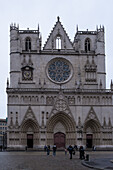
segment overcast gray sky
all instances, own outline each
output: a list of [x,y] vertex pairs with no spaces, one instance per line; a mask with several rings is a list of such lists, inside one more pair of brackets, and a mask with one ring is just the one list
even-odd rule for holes
[[106,85],[108,89],[110,82],[113,77],[113,22],[113,0],[0,0],[0,30],[1,36],[0,34],[1,39],[0,44],[0,97],[0,118],[5,118],[7,115],[7,106],[6,83],[7,79],[9,76],[10,64],[9,47],[10,49],[9,36],[10,35],[9,28],[11,23],[15,23],[19,24],[20,29],[37,29],[38,23],[39,23],[43,39],[43,45],[57,20],[57,16],[60,16],[60,19],[63,25],[71,40],[73,41],[74,36],[76,31],[76,27],[77,23],[80,31],[88,29],[92,31],[96,31],[96,25],[100,26],[101,25],[105,25],[105,35],[106,57]]

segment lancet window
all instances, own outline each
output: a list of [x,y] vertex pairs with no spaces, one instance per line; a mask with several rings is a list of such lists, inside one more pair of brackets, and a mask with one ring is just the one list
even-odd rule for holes
[[25,43],[25,50],[27,51],[31,50],[31,40],[28,36],[28,38],[26,38]]
[[85,50],[86,52],[90,51],[90,45],[91,47],[90,43],[90,39],[88,37],[85,41]]
[[61,37],[59,36],[57,36],[56,41],[56,49],[61,49]]

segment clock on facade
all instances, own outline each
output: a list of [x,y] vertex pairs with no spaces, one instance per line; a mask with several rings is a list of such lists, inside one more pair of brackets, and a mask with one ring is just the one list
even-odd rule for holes
[[22,68],[22,80],[33,80],[33,68],[27,66],[27,67]]
[[46,71],[49,79],[56,83],[64,83],[66,82],[71,78],[72,74],[72,64],[71,66],[70,62],[63,58],[57,58],[53,59],[49,62],[47,66],[47,70]]
[[23,75],[25,79],[30,79],[31,77],[31,71],[24,71]]

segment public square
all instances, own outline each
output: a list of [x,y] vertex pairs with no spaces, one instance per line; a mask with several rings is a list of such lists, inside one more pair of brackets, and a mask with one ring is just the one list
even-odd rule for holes
[[92,166],[92,168],[87,167],[83,165],[82,166],[83,160],[81,161],[79,158],[79,154],[78,150],[74,156],[73,154],[73,158],[71,161],[69,158],[69,154],[65,155],[66,154],[62,151],[63,152],[57,152],[55,157],[52,155],[52,151],[48,157],[46,154],[46,152],[34,151],[35,152],[30,151],[24,152],[9,152],[3,151],[5,152],[0,152],[0,170],[89,170],[93,168],[102,169],[113,169],[113,163],[110,162],[112,159],[113,154],[111,150],[111,152],[105,151],[107,152],[97,151],[94,152],[92,151],[86,153],[90,155],[89,156],[90,160],[87,165]]

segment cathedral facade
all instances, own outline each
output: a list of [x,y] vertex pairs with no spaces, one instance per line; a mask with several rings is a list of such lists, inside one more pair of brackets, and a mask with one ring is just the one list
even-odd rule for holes
[[10,82],[7,81],[8,111],[7,145],[8,148],[23,149],[26,147],[36,149],[44,147],[44,145],[51,145],[56,144],[58,148],[64,148],[70,144],[79,146],[82,145],[89,148],[93,147],[112,146],[113,144],[113,103],[112,82],[109,90],[106,89],[105,53],[104,27],[96,28],[96,31],[79,31],[77,26],[77,28],[73,42],[71,41],[62,24],[59,17],[58,17],[56,22],[42,49],[42,37],[38,26],[38,30],[20,30],[18,26],[12,24],[10,27]]

